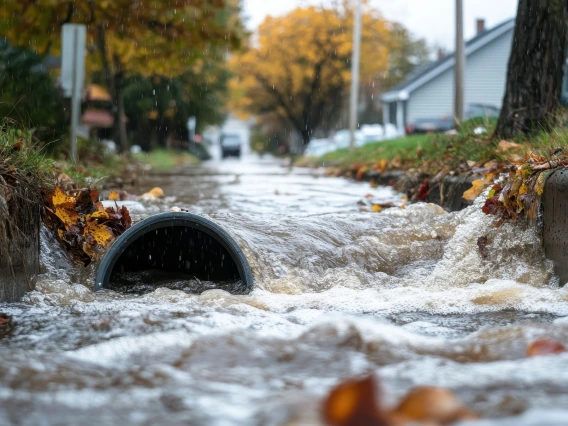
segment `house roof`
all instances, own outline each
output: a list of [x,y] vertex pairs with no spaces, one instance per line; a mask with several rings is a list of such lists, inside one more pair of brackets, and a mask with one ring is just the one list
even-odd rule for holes
[[[455,54],[450,54],[442,59],[419,69],[404,81],[395,86],[381,97],[382,102],[391,102],[401,100],[407,100],[411,92],[427,83],[445,71],[451,68],[455,65]],[[487,45],[502,35],[514,29],[516,19],[512,18],[494,27],[479,34],[467,42],[465,46],[465,53],[466,57]]]

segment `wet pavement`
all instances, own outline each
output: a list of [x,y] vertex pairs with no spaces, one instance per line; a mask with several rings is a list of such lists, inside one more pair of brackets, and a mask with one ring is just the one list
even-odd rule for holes
[[[14,316],[14,327],[0,332],[0,424],[37,425],[105,424],[162,425],[319,425],[319,401],[339,380],[373,371],[381,378],[387,403],[394,404],[409,389],[418,385],[444,386],[456,392],[466,405],[486,419],[482,425],[568,425],[568,354],[526,359],[526,345],[540,337],[552,337],[568,343],[568,289],[560,288],[544,255],[538,231],[521,223],[494,229],[492,219],[481,212],[479,203],[459,213],[447,213],[437,206],[421,204],[375,212],[362,212],[358,202],[368,194],[381,202],[401,203],[402,197],[388,188],[375,188],[338,178],[324,178],[319,171],[289,169],[276,159],[249,157],[184,168],[179,174],[143,177],[140,192],[159,185],[167,196],[159,202],[144,202],[135,217],[139,219],[175,206],[209,217],[229,231],[244,251],[255,274],[255,289],[248,295],[233,295],[218,289],[197,294],[164,288],[142,295],[123,294],[107,290],[93,294],[94,269],[68,271],[56,268],[57,247],[44,235],[42,259],[47,272],[38,279],[37,291],[28,294],[22,303],[0,305],[0,310]],[[487,256],[478,253],[477,239],[487,237]]]

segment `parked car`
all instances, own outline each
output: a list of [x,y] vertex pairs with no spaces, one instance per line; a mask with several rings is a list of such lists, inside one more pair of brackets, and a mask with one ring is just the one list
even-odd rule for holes
[[[454,120],[453,115],[449,114],[442,117],[417,119],[406,127],[406,134],[420,134],[438,132],[445,132],[454,128]],[[464,115],[466,120],[471,118],[482,117],[490,118],[491,117],[497,117],[499,114],[499,109],[493,106],[489,105],[474,103],[466,104]]]
[[227,157],[232,156],[240,157],[241,153],[241,145],[242,145],[240,136],[236,134],[223,134],[220,139],[221,155],[222,159]]

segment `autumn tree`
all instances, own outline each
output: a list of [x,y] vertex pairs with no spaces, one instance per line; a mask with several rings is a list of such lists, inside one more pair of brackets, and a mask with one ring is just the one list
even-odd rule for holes
[[125,77],[134,74],[153,75],[157,74],[169,77],[183,74],[197,59],[213,55],[222,56],[226,50],[239,44],[243,31],[239,16],[239,0],[156,0],[150,1],[128,0],[53,0],[45,3],[34,0],[4,0],[0,13],[0,34],[6,35],[13,44],[30,46],[42,54],[52,51],[57,53],[60,45],[61,26],[66,23],[81,23],[87,25],[88,45],[92,68],[102,70],[106,78],[107,85],[113,100],[115,116],[115,134],[124,150],[128,146],[125,123],[125,110],[122,90]]
[[549,127],[559,103],[562,90],[568,33],[568,3],[564,0],[519,0],[512,50],[508,66],[506,92],[496,130],[496,135],[502,138],[509,138],[519,134],[527,134],[535,130]]
[[201,133],[204,129],[204,124],[220,124],[224,118],[223,112],[226,101],[226,85],[229,75],[224,62],[211,60],[206,62],[199,59],[194,65],[181,75],[169,78],[157,75],[149,78],[142,75],[131,76],[125,81],[124,94],[126,112],[129,118],[128,127],[137,131],[137,143],[145,150],[149,150],[157,145],[166,146],[168,135],[172,134],[183,140],[188,140],[187,120],[191,116],[197,117],[197,133]]
[[[272,114],[291,124],[301,136],[304,144],[308,143],[313,132],[327,120],[332,122],[341,106],[343,97],[349,85],[353,27],[353,10],[349,7],[335,9],[319,7],[298,8],[281,17],[267,17],[258,29],[258,38],[245,53],[233,58],[232,67],[238,78],[234,91],[237,95],[239,107],[253,114]],[[368,82],[387,70],[388,64],[390,32],[386,21],[382,19],[377,11],[367,7],[363,15],[361,61],[361,78],[363,83]]]

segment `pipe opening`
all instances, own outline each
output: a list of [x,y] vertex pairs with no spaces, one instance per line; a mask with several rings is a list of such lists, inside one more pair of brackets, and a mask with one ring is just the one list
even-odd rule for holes
[[[198,216],[188,214],[182,220],[177,215],[173,221],[170,214],[162,214],[147,219],[138,224],[118,239],[109,250],[101,263],[97,277],[96,289],[107,288],[122,292],[143,294],[162,287],[194,293],[199,293],[211,289],[222,289],[235,294],[247,293],[252,285],[252,275],[248,264],[242,252],[231,237],[214,223]],[[190,220],[190,216],[199,221]]]

